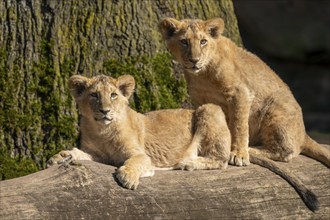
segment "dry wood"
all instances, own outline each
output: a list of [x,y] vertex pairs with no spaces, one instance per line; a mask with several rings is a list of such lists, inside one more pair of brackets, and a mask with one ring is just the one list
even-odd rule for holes
[[158,171],[153,178],[142,178],[139,187],[136,191],[128,190],[120,187],[113,177],[115,167],[88,161],[81,161],[81,164],[56,166],[24,177],[0,182],[1,197],[0,219],[231,219],[235,218],[248,219],[330,219],[330,173],[328,168],[318,162],[304,156],[300,156],[288,164],[279,163],[280,166],[284,166],[296,173],[299,177],[318,197],[320,201],[320,210],[314,213],[307,208],[293,188],[283,179],[266,169],[255,165],[251,165],[247,167],[230,167],[226,170],[196,171]]

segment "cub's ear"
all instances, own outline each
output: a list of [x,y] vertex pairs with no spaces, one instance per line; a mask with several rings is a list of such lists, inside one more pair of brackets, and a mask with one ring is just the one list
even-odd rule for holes
[[206,30],[210,35],[211,37],[216,38],[223,33],[224,29],[224,21],[220,18],[214,18],[205,21],[205,26],[207,30]]
[[116,86],[126,98],[129,98],[132,94],[135,88],[135,82],[134,78],[130,75],[121,75],[117,80]]
[[176,33],[180,30],[182,23],[179,21],[173,18],[171,18],[167,17],[169,18],[164,18],[159,24],[159,29],[162,35],[164,40],[168,40],[169,39]]
[[89,79],[86,77],[79,75],[74,75],[70,77],[69,82],[69,88],[72,95],[75,99],[79,98],[80,96],[87,87],[88,87],[89,83]]

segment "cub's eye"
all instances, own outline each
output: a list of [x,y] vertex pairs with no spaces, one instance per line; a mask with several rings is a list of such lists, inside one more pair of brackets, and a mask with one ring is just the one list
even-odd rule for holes
[[202,39],[200,42],[201,45],[206,45],[207,44],[207,40],[206,39]]
[[118,94],[116,93],[111,93],[110,97],[112,98],[110,99],[113,99],[117,98]]
[[94,92],[95,93],[90,93],[90,96],[94,98],[98,98],[98,94]]
[[183,46],[187,46],[188,45],[188,41],[185,39],[181,39],[180,41]]

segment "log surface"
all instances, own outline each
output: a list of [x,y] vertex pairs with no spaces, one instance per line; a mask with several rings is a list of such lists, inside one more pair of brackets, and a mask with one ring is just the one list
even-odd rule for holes
[[278,163],[292,171],[318,196],[320,203],[320,209],[314,213],[307,208],[295,191],[285,180],[268,170],[253,164],[247,167],[237,167],[229,166],[227,170],[191,171],[157,171],[154,177],[141,179],[138,189],[134,191],[125,189],[118,185],[113,175],[116,168],[111,166],[89,161],[82,161],[77,165],[68,165],[56,166],[27,176],[0,182],[0,219],[233,219],[237,218],[244,219],[330,219],[330,171],[323,164],[304,156],[300,156],[288,164]]

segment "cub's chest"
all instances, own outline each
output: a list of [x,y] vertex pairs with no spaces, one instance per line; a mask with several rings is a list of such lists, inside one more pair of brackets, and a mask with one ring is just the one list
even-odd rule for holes
[[219,105],[223,108],[227,108],[227,103],[223,94],[223,88],[218,83],[213,80],[209,79],[202,75],[203,76],[189,74],[185,74],[186,76],[187,83],[189,94],[194,104],[199,106],[200,105],[208,103],[211,103]]

